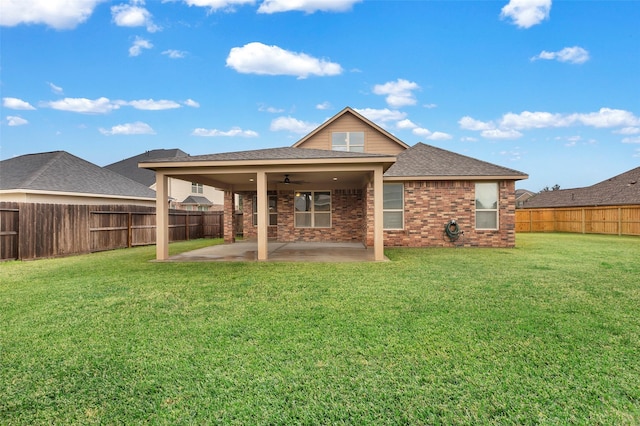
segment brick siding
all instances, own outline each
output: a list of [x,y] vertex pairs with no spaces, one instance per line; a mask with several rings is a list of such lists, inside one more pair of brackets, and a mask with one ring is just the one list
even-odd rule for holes
[[[384,230],[384,246],[389,247],[399,246],[412,247],[449,247],[454,246],[477,247],[515,247],[515,181],[499,181],[499,230],[475,230],[475,181],[412,181],[404,183],[404,230]],[[363,242],[368,246],[373,246],[373,223],[367,221],[365,217],[373,218],[373,189],[371,184],[366,189],[340,190],[332,190],[332,228],[294,228],[294,191],[279,191],[277,204],[278,214],[278,227],[268,226],[269,237],[285,242],[302,241]],[[252,200],[256,193],[244,193],[243,212],[244,238],[257,238],[256,228],[253,224]],[[464,233],[457,241],[451,242],[444,234],[445,223],[454,218]]]
[[[413,181],[404,183],[404,230],[384,230],[385,246],[424,247],[449,247],[454,246],[477,247],[515,247],[515,181],[499,181],[499,230],[475,230],[475,181]],[[460,231],[464,232],[457,241],[452,242],[444,233],[445,225],[452,219],[457,221]],[[373,245],[373,231],[371,225],[367,229],[367,245]],[[369,212],[373,215],[373,201],[367,203]],[[372,189],[368,188],[368,198],[372,199]]]

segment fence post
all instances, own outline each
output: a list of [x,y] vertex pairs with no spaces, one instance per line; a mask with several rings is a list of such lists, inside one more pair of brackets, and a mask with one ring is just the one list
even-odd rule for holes
[[132,242],[133,244],[132,238],[133,240],[132,233],[132,212],[128,212],[128,222],[127,226],[128,238],[127,247],[130,248],[132,247]]
[[586,232],[586,212],[585,208],[582,208],[581,211],[581,230],[584,235]]
[[185,217],[185,240],[188,241],[189,241],[189,236],[190,230],[189,228],[190,224],[189,211],[187,211]]

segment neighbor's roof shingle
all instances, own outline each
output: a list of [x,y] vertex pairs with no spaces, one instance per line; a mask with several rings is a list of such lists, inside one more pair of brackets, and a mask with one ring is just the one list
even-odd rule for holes
[[54,151],[45,153],[29,154],[5,160],[0,162],[0,190],[7,190],[16,189],[82,193],[146,198],[155,199],[155,192],[147,187],[115,172],[103,168],[63,151]]
[[131,157],[125,159],[118,162],[107,165],[106,168],[127,177],[148,187],[152,186],[156,182],[155,172],[151,170],[137,167],[139,162],[168,158],[178,158],[183,159],[190,155],[179,149],[156,149]]
[[504,176],[515,177],[525,180],[528,176],[524,173],[445,150],[419,142],[408,149],[398,154],[396,163],[387,170],[383,176],[388,177],[459,177],[468,176],[472,177],[491,176]]
[[210,206],[214,204],[213,203],[205,197],[201,196],[189,196],[182,201],[182,205],[183,204],[208,205]]
[[640,167],[636,168],[611,178],[588,187],[541,192],[530,198],[525,202],[524,207],[529,208],[575,207],[581,206],[612,205],[640,205]]

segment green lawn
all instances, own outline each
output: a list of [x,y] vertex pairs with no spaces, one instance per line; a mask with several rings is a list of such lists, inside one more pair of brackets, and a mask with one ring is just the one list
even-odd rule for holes
[[[0,424],[438,424],[640,424],[640,238],[559,234],[518,234],[516,249],[392,249],[385,252],[392,262],[359,264],[249,263],[153,263],[154,246],[59,259],[0,263]],[[212,244],[201,240],[170,245],[173,253]]]

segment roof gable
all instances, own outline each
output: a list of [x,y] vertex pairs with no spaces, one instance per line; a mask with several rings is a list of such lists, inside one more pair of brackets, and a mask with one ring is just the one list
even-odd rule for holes
[[459,154],[419,142],[402,153],[398,154],[396,163],[389,168],[384,174],[385,178],[434,178],[441,179],[467,177],[472,178],[505,178],[517,180],[528,178],[526,174],[518,171]]
[[150,188],[155,182],[155,173],[151,170],[139,168],[138,163],[150,160],[155,160],[169,158],[184,158],[190,155],[179,149],[156,149],[139,154],[105,166],[106,168],[144,185]]
[[155,192],[147,187],[115,172],[98,166],[64,151],[55,151],[46,153],[30,154],[17,157],[0,162],[0,190],[18,189],[22,190],[64,192],[109,195],[133,197],[155,198]]
[[[347,107],[326,121],[293,145],[293,147],[302,148],[310,148],[331,149],[330,136],[323,137],[325,133],[330,133],[331,129],[335,128],[339,131],[348,131],[353,130],[341,123],[347,122],[352,123],[356,123],[355,127],[359,127],[358,131],[361,129],[370,129],[375,136],[369,137],[366,142],[370,147],[365,146],[365,151],[373,153],[396,154],[408,148],[408,145],[384,129],[361,115],[350,107]],[[322,142],[317,140],[322,138]]]

